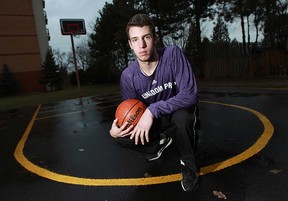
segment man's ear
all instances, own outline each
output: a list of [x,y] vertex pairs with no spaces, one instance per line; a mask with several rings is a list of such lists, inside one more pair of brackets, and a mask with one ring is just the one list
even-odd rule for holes
[[155,45],[157,45],[158,44],[159,38],[157,34],[154,36]]
[[132,45],[130,40],[128,40],[129,45],[132,50]]

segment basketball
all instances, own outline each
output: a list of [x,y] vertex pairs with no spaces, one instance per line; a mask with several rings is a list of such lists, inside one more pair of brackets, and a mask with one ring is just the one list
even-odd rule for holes
[[116,118],[118,118],[118,123],[117,121],[118,127],[120,127],[126,122],[128,122],[127,128],[128,127],[131,125],[136,126],[139,120],[143,114],[146,108],[146,106],[142,101],[135,99],[128,99],[120,103],[116,110],[115,115]]

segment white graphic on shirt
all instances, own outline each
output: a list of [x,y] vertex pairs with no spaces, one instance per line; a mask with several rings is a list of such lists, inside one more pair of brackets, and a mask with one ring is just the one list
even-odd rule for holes
[[162,85],[155,87],[155,88],[148,91],[143,94],[142,95],[143,98],[146,99],[159,93],[163,91],[163,90],[172,89],[173,87],[173,86],[172,82],[168,82],[166,83],[165,83]]
[[152,81],[152,85],[156,84],[157,82],[158,81],[154,80]]

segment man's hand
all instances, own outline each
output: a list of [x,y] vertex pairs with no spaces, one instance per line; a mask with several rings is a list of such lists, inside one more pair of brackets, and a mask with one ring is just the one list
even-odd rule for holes
[[146,109],[142,116],[141,117],[139,121],[131,133],[130,139],[136,138],[135,139],[135,144],[137,145],[140,137],[140,139],[143,146],[144,145],[146,139],[146,142],[149,142],[149,131],[152,125],[153,121],[153,116],[149,109]]
[[132,125],[127,128],[126,127],[128,124],[128,122],[126,122],[119,128],[117,125],[118,118],[117,120],[117,118],[113,121],[110,131],[110,135],[115,138],[121,137],[125,137],[131,135],[131,131],[133,127],[133,125]]

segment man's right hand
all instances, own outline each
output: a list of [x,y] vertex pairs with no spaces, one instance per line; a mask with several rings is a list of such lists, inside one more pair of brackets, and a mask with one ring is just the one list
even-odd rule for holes
[[124,137],[131,135],[131,132],[133,128],[133,125],[132,125],[127,128],[126,127],[128,124],[128,122],[126,122],[119,128],[117,125],[117,123],[118,119],[116,118],[113,122],[110,130],[110,134],[113,138]]

